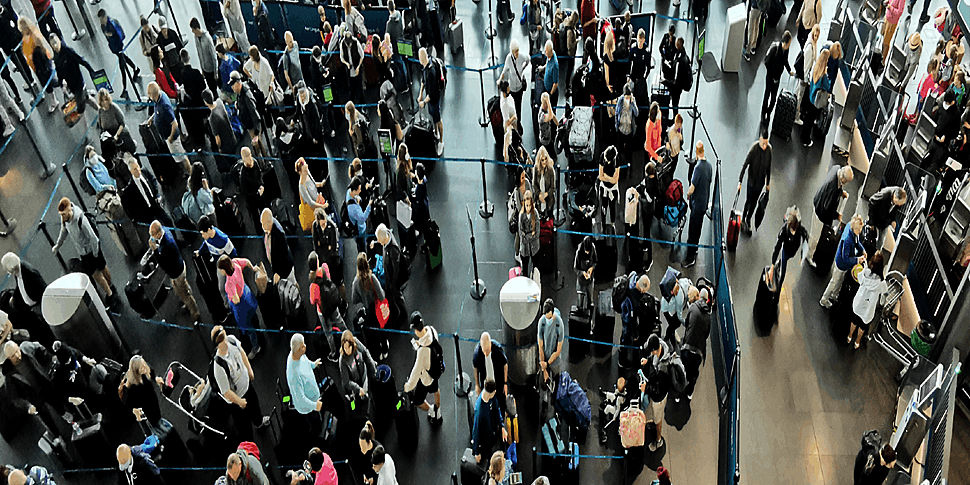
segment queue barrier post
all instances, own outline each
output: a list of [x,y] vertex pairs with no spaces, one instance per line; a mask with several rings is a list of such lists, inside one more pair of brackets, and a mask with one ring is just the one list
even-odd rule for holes
[[17,223],[16,219],[7,219],[0,209],[0,220],[4,227],[0,229],[0,237],[5,237],[11,234],[15,231]]
[[[81,207],[85,212],[89,212],[82,196],[68,168],[68,164],[64,163],[62,166],[63,171],[76,197],[76,201]],[[83,171],[82,174],[83,177]]]
[[[41,219],[38,223],[38,228],[44,235],[46,239],[53,249],[55,243],[48,231],[46,226],[46,222]],[[60,264],[65,271],[69,270],[67,265],[62,256],[57,251],[56,256]]]
[[487,113],[484,89],[484,79],[483,81],[484,70],[478,70],[480,81],[481,96],[482,106],[482,116],[479,120],[479,123],[482,128],[488,127],[490,120]]
[[[487,195],[487,182],[485,170],[485,166],[486,162],[484,158],[480,159],[482,177],[483,201],[479,206],[479,215],[484,219],[490,218],[494,213],[494,204],[489,201]],[[473,239],[473,248],[474,246],[474,237]]]
[[456,368],[455,391],[456,395],[460,397],[467,397],[470,393],[472,384],[470,378],[467,373],[464,373],[462,369],[462,360],[460,352],[459,337],[457,333],[453,335],[454,341],[456,360]]
[[41,174],[41,179],[45,180],[51,176],[54,172],[54,168],[46,162],[42,155],[32,134],[30,129],[27,126],[25,121],[22,125],[27,136],[43,168],[43,172]]

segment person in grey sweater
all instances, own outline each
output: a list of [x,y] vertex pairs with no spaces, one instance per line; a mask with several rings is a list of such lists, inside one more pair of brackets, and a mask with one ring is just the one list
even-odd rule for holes
[[[357,254],[356,266],[357,270],[352,286],[352,297],[350,307],[361,306],[357,314],[363,316],[362,328],[379,328],[379,323],[375,308],[375,302],[385,300],[385,293],[380,283],[371,270],[365,251]],[[369,332],[365,336],[370,346],[375,349],[379,360],[384,360],[388,352],[388,343],[386,337],[381,332]]]
[[540,226],[539,216],[533,202],[532,191],[527,191],[524,196],[519,216],[518,233],[518,244],[517,251],[521,261],[521,266],[523,274],[527,276],[531,276],[532,266],[532,257],[538,253],[540,244],[539,238]]
[[74,205],[67,197],[63,197],[57,206],[62,222],[58,238],[52,249],[52,253],[56,254],[68,238],[73,242],[79,254],[81,271],[90,276],[101,286],[107,298],[113,297],[110,272],[106,266],[106,262],[101,250],[99,239],[94,229],[82,210]]
[[191,18],[189,25],[195,37],[198,57],[201,70],[205,78],[206,83],[210,90],[214,91],[219,87],[218,76],[218,67],[219,63],[216,52],[215,46],[211,35],[206,31],[202,29],[198,18]]
[[243,449],[240,449],[229,455],[227,460],[226,471],[227,485],[269,485],[269,480],[258,459]]
[[370,401],[370,387],[371,379],[376,373],[376,364],[369,351],[349,330],[344,330],[341,336],[341,349],[338,363],[343,389],[344,396],[350,401],[361,399],[365,401]]

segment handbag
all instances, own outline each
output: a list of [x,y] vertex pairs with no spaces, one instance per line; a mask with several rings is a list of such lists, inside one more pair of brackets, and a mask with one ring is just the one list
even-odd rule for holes
[[269,103],[275,106],[281,106],[284,102],[284,92],[279,83],[274,80],[271,87],[270,92]]
[[382,299],[377,298],[376,287],[373,291],[375,295],[375,312],[380,328],[384,329],[389,319],[390,313],[389,303],[386,298]]
[[402,226],[408,229],[412,226],[412,208],[405,200],[401,200],[396,202],[397,219]]
[[630,407],[621,413],[619,419],[619,432],[623,448],[639,447],[643,446],[645,441],[645,433],[646,417],[643,411],[639,407],[639,400],[633,400]]
[[518,212],[515,201],[514,194],[510,193],[507,206],[508,210],[508,218],[509,230],[511,234],[516,234],[518,231]]

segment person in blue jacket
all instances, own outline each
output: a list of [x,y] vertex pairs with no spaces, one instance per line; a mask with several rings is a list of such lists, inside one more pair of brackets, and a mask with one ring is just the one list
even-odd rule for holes
[[857,264],[864,264],[867,257],[866,252],[861,242],[860,236],[864,226],[864,220],[861,215],[855,214],[844,230],[836,253],[833,274],[826,289],[821,298],[820,305],[826,308],[831,308],[833,301],[841,287],[845,272]]
[[504,450],[504,443],[508,438],[508,434],[497,399],[495,399],[497,388],[495,381],[491,379],[486,379],[482,393],[479,396],[475,405],[472,435],[472,452],[477,462],[481,464],[482,456],[490,457],[494,451]]
[[230,76],[233,71],[241,71],[241,62],[234,56],[228,55],[224,45],[220,44],[216,46],[217,56],[219,60],[219,72],[222,91],[228,93],[231,89],[230,83],[231,79]]
[[196,301],[187,280],[187,269],[178,247],[170,231],[164,228],[159,221],[155,220],[151,223],[149,232],[150,236],[149,245],[157,258],[158,265],[171,280],[172,287],[183,303],[183,308],[188,310],[194,322],[199,321],[200,316]]
[[357,229],[356,243],[359,252],[366,252],[365,240],[367,221],[373,207],[368,204],[366,209],[361,207],[361,199],[360,195],[363,188],[363,183],[359,177],[355,177],[351,182],[346,194],[345,201],[349,218],[355,225]]
[[[125,34],[119,22],[114,19],[109,17],[104,9],[98,10],[98,16],[101,28],[109,47],[109,50],[118,57],[119,65],[119,69],[122,75],[123,89],[120,97],[128,101],[129,97],[127,90],[128,82],[130,80],[139,103],[141,99],[135,79],[140,75],[140,68],[125,54],[124,47]],[[129,67],[134,70],[133,75]]]

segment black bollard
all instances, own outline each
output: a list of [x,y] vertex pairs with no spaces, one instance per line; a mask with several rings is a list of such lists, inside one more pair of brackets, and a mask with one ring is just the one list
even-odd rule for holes
[[[53,249],[55,242],[50,235],[46,227],[46,223],[41,219],[38,224],[38,228],[44,235],[46,239]],[[69,271],[69,269],[59,252],[55,253],[58,260],[62,267],[65,271]]]
[[[85,212],[88,212],[86,205],[84,202],[82,195],[79,191],[77,186],[68,168],[68,163],[62,164],[62,168],[67,179],[76,197],[75,202],[78,203]],[[83,177],[83,170],[82,175]]]
[[487,183],[485,171],[485,158],[480,158],[481,166],[483,195],[483,201],[479,207],[479,215],[484,219],[490,218],[494,212],[494,205],[487,199]]

